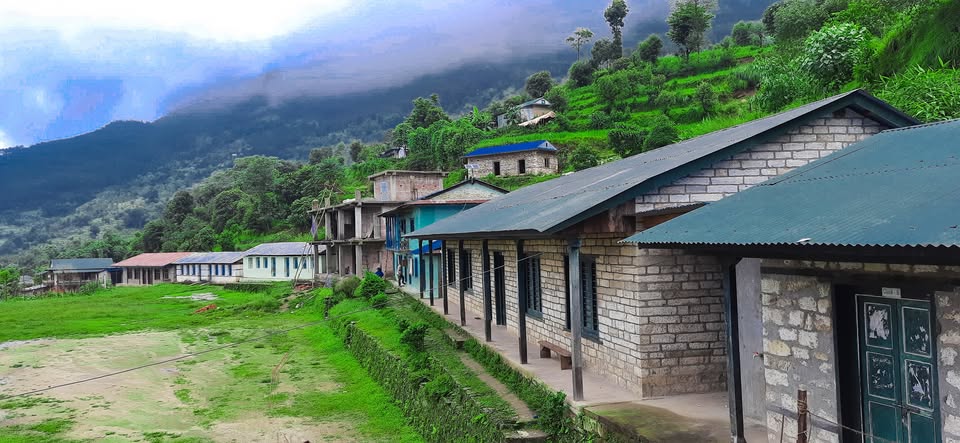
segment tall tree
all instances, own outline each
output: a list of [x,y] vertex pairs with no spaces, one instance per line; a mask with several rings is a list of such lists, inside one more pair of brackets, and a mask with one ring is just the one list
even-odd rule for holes
[[566,39],[567,44],[569,45],[577,51],[578,62],[580,59],[581,48],[588,43],[593,37],[593,32],[589,28],[579,27]]
[[554,85],[554,81],[549,71],[540,71],[533,74],[526,79],[525,89],[528,95],[532,98],[539,98],[544,96]]
[[609,39],[604,38],[597,41],[591,49],[591,64],[596,68],[603,68],[609,65],[609,62],[615,59],[614,55],[616,50],[614,43]]
[[613,36],[611,52],[611,60],[615,60],[621,58],[623,53],[622,34],[622,28],[624,25],[624,20],[629,10],[625,0],[613,0],[612,2],[604,12],[604,16],[611,29]]
[[429,99],[418,97],[413,101],[414,107],[410,114],[407,117],[404,122],[410,125],[413,129],[420,128],[426,128],[438,121],[450,121],[450,117],[443,110],[439,103],[439,96],[436,94],[432,94]]
[[655,34],[651,34],[647,39],[639,43],[636,51],[636,57],[643,61],[655,64],[663,48],[663,43],[659,36]]
[[685,58],[689,58],[690,52],[698,52],[705,43],[705,36],[710,27],[714,15],[712,11],[716,8],[715,0],[676,0],[667,21],[669,28],[667,36],[680,47]]

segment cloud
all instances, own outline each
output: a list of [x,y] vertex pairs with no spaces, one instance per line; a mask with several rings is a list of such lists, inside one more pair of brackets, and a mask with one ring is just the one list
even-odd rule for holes
[[2,130],[0,130],[0,150],[6,149],[15,146],[14,141],[7,137],[6,133]]

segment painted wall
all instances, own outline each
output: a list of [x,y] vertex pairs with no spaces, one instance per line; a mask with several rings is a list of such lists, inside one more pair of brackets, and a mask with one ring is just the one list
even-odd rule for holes
[[[165,267],[126,267],[122,268],[120,285],[125,286],[139,286],[151,284],[156,284],[164,282],[172,282],[176,281],[176,269],[174,265],[170,265]],[[146,283],[143,281],[152,281],[149,279],[145,279],[144,274],[148,272],[153,274],[152,283]]]
[[176,270],[177,274],[176,279],[177,282],[196,282],[201,281],[221,284],[224,283],[235,283],[240,281],[243,275],[243,267],[242,260],[232,264],[190,264],[176,265]]
[[[284,256],[266,256],[250,255],[243,260],[243,281],[281,281],[308,280],[312,279],[313,259],[312,255]],[[323,265],[323,256],[320,256],[321,270]]]

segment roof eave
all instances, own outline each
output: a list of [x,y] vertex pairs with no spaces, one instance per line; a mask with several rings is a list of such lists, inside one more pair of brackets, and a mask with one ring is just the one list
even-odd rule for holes
[[960,246],[883,245],[834,245],[812,244],[750,244],[643,242],[634,243],[641,249],[676,249],[710,255],[729,257],[741,257],[798,260],[836,261],[882,263],[960,265]]

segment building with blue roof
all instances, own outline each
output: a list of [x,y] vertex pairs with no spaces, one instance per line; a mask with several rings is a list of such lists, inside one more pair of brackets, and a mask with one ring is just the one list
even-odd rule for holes
[[176,281],[189,283],[198,282],[215,283],[219,284],[239,282],[243,275],[243,258],[247,255],[246,252],[202,252],[191,254],[172,263],[176,266]]
[[558,149],[547,140],[536,140],[513,144],[480,148],[470,152],[464,156],[465,166],[468,170],[470,177],[503,176],[554,174],[559,172],[558,155]]
[[323,261],[326,250],[326,246],[319,246],[319,262],[317,267],[314,266],[314,248],[309,242],[281,242],[261,244],[246,251],[242,281],[283,281],[312,280],[315,269],[324,267]]

